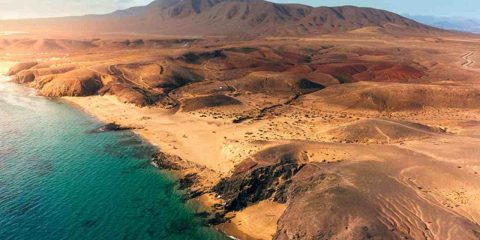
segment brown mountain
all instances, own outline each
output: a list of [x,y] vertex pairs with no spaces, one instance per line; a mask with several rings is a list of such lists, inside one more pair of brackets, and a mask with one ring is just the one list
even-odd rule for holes
[[36,32],[77,32],[104,33],[108,32],[137,33],[151,33],[167,35],[189,35],[256,36],[290,36],[323,34],[349,31],[368,27],[382,31],[405,31],[417,33],[432,33],[440,30],[419,23],[387,11],[369,8],[363,8],[351,6],[333,7],[314,7],[297,4],[279,4],[261,0],[157,0],[146,6],[131,8],[104,15],[91,15],[76,17],[5,21],[0,25],[0,30]]

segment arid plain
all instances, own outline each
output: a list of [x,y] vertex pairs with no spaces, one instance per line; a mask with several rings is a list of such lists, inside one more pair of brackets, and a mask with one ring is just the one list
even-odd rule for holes
[[480,53],[480,38],[474,35],[450,32],[412,32],[396,29],[387,31],[377,27],[361,27],[354,30],[297,37],[264,36],[257,38],[199,37],[178,37],[140,34],[131,36],[125,34],[85,37],[67,35],[51,38],[40,33],[3,36],[0,42],[0,61],[17,63],[8,72],[13,81],[37,89],[39,94],[68,102],[107,123],[114,123],[134,131],[160,149],[153,159],[158,167],[176,172],[179,176],[180,189],[185,192],[187,198],[202,202],[209,214],[208,220],[230,235],[245,239],[432,239],[480,239],[480,67],[477,63]]

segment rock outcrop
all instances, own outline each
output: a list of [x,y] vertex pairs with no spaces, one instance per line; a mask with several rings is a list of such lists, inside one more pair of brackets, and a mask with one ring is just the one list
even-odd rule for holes
[[102,133],[116,131],[122,131],[131,130],[135,128],[122,126],[121,125],[114,123],[109,123],[95,129],[87,132],[90,133]]
[[14,66],[8,71],[6,75],[8,76],[12,76],[24,70],[27,70],[37,65],[39,63],[35,62],[21,62],[23,63],[19,63]]
[[13,81],[16,83],[21,84],[25,84],[30,83],[34,81],[36,77],[34,73],[31,71],[25,70],[27,71],[24,71],[20,72],[13,77]]
[[[287,208],[279,220],[274,240],[285,240],[370,239],[449,239],[450,234],[454,233],[464,239],[477,239],[480,227],[467,217],[458,215],[423,197],[427,192],[419,193],[419,188],[408,184],[404,179],[398,180],[405,169],[413,165],[423,165],[433,169],[438,167],[438,163],[434,163],[423,156],[416,156],[407,151],[392,148],[384,153],[377,151],[375,156],[388,161],[388,165],[381,161],[352,161],[318,162],[310,158],[313,149],[320,151],[330,146],[314,143],[308,144],[286,144],[268,148],[257,154],[251,159],[247,159],[237,166],[233,175],[224,179],[213,189],[225,202],[224,208],[226,212],[238,211],[266,199],[288,204]],[[393,151],[398,151],[393,155],[389,154]],[[397,161],[399,157],[406,160]],[[441,223],[435,220],[441,218]]]
[[50,97],[75,96],[87,96],[97,94],[98,90],[102,87],[102,83],[98,74],[90,70],[84,69],[78,69],[80,70],[75,70],[59,75],[55,76],[52,80],[44,85],[40,90],[42,95]]
[[305,156],[290,146],[283,146],[277,148],[269,149],[264,152],[260,152],[251,159],[246,160],[236,167],[234,174],[230,177],[223,179],[214,187],[214,191],[220,195],[225,201],[225,210],[232,211],[240,210],[246,207],[250,204],[271,198],[275,201],[281,203],[285,203],[287,191],[291,182],[292,177],[301,169],[305,161]]

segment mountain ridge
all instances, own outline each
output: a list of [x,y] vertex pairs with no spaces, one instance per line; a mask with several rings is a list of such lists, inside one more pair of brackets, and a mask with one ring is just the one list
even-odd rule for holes
[[350,6],[330,7],[315,7],[299,4],[284,4],[274,3],[262,0],[157,0],[145,6],[116,11],[110,14],[29,20],[4,21],[0,30],[52,31],[69,32],[75,31],[86,32],[127,32],[150,33],[168,35],[238,36],[296,36],[315,35],[350,31],[366,27],[376,27],[384,30],[399,31],[409,31],[419,33],[433,33],[441,30],[422,24],[394,13],[379,9]]

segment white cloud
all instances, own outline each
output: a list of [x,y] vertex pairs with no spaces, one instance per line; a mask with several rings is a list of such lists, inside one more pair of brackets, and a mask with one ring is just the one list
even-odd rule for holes
[[124,9],[128,7],[146,5],[153,0],[0,0],[0,19],[19,18],[55,17],[60,16],[66,16],[79,15],[108,13],[120,9]]

